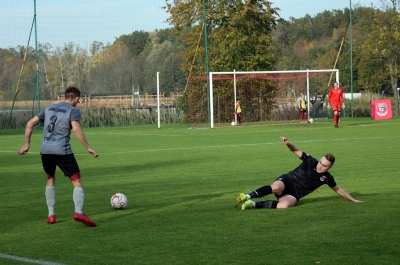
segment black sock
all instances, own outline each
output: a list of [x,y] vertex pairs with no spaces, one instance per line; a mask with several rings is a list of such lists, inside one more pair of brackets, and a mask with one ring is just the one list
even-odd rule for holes
[[255,202],[255,208],[265,208],[276,209],[277,207],[278,201],[268,200],[267,201]]
[[253,191],[250,193],[249,194],[251,198],[260,198],[268,195],[272,193],[272,189],[270,185],[269,185],[258,188],[257,190]]

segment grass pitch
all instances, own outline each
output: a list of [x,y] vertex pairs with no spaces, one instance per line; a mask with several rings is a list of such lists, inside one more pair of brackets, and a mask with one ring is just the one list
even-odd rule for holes
[[[239,127],[223,126],[213,129],[189,129],[186,125],[148,126],[84,129],[88,142],[101,154],[97,159],[92,158],[72,135],[72,146],[81,169],[85,192],[84,212],[97,223],[98,227],[88,228],[73,220],[72,184],[57,170],[57,200],[56,204],[57,224],[51,225],[46,224],[47,210],[44,193],[46,181],[39,154],[41,132],[37,130],[33,133],[30,152],[23,157],[15,154],[24,142],[23,130],[0,131],[0,201],[2,217],[0,221],[0,264],[94,264],[332,264],[397,264],[399,253],[398,203],[399,199],[398,162],[400,155],[400,119],[374,121],[368,119],[342,119],[339,129],[334,129],[332,120],[315,120],[313,124],[281,123],[246,124]],[[352,203],[340,197],[325,185],[303,199],[293,208],[282,210],[269,210],[265,209],[240,211],[235,208],[235,198],[241,192],[249,192],[263,185],[270,184],[279,176],[296,167],[301,161],[280,142],[279,136],[286,136],[302,150],[318,158],[329,152],[336,156],[336,164],[330,171],[339,185],[364,204]],[[124,193],[129,200],[128,207],[123,211],[112,210],[109,199],[116,192]]]

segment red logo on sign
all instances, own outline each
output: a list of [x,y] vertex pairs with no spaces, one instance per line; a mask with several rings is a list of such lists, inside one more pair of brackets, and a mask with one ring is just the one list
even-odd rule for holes
[[378,103],[376,106],[376,113],[377,115],[382,117],[387,115],[388,111],[387,104],[385,103]]

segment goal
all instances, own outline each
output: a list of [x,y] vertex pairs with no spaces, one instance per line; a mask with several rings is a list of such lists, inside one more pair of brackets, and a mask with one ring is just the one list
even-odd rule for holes
[[[209,123],[211,128],[214,128],[215,123],[223,123],[235,121],[235,117],[234,113],[236,100],[239,99],[243,110],[242,119],[246,122],[261,121],[274,118],[273,114],[276,108],[276,99],[285,99],[286,102],[290,102],[293,109],[297,108],[296,104],[296,98],[300,92],[304,92],[306,97],[307,103],[308,117],[316,117],[310,113],[313,106],[310,105],[313,98],[317,92],[325,93],[331,82],[335,81],[339,82],[339,73],[338,69],[327,69],[323,70],[297,70],[275,71],[249,71],[241,72],[237,71],[227,72],[210,72],[208,76],[191,76],[187,91],[188,97],[188,115],[191,123]],[[299,117],[287,114],[285,114],[278,119],[296,119]]]

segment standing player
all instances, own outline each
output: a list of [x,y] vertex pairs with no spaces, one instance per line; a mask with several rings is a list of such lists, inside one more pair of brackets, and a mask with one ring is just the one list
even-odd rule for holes
[[338,83],[334,81],[334,87],[330,89],[328,100],[328,105],[329,103],[334,113],[333,120],[334,118],[334,128],[338,128],[339,127],[338,125],[340,117],[341,107],[341,102],[343,108],[345,107],[345,103],[342,89],[338,87]]
[[[321,186],[326,184],[339,195],[348,200],[354,202],[361,202],[363,201],[356,200],[343,189],[337,185],[333,177],[328,171],[333,165],[335,161],[335,157],[331,154],[324,155],[319,161],[307,154],[297,148],[294,144],[290,143],[286,137],[281,137],[281,139],[286,146],[298,157],[303,161],[296,169],[282,175],[271,185],[261,187],[247,194],[241,193],[237,198],[238,203],[244,202],[241,207],[242,210],[253,208],[288,208],[293,206],[303,197],[309,194]],[[273,193],[278,200],[271,200],[255,202],[250,199],[254,198],[260,198]]]
[[237,122],[240,126],[241,124],[241,109],[240,102],[238,99],[235,106],[235,112],[237,120]]
[[44,122],[44,130],[41,145],[41,156],[43,167],[47,177],[47,181],[45,193],[49,213],[47,221],[49,224],[53,224],[57,221],[54,209],[56,197],[55,184],[56,165],[60,168],[64,175],[69,177],[74,187],[73,194],[73,199],[75,206],[75,212],[73,216],[75,221],[81,222],[90,227],[94,227],[97,225],[92,221],[83,213],[84,193],[81,178],[80,170],[71,148],[70,143],[70,134],[72,129],[77,138],[85,147],[90,154],[94,157],[98,157],[97,152],[90,147],[80,126],[80,112],[75,107],[79,101],[80,95],[79,89],[75,87],[68,87],[65,92],[65,98],[63,102],[51,105],[27,122],[25,133],[25,143],[17,153],[19,155],[24,155],[29,151],[32,132],[34,126],[40,122]]
[[301,123],[306,123],[307,121],[307,111],[305,98],[303,93],[299,94],[301,95],[299,105],[299,118]]

